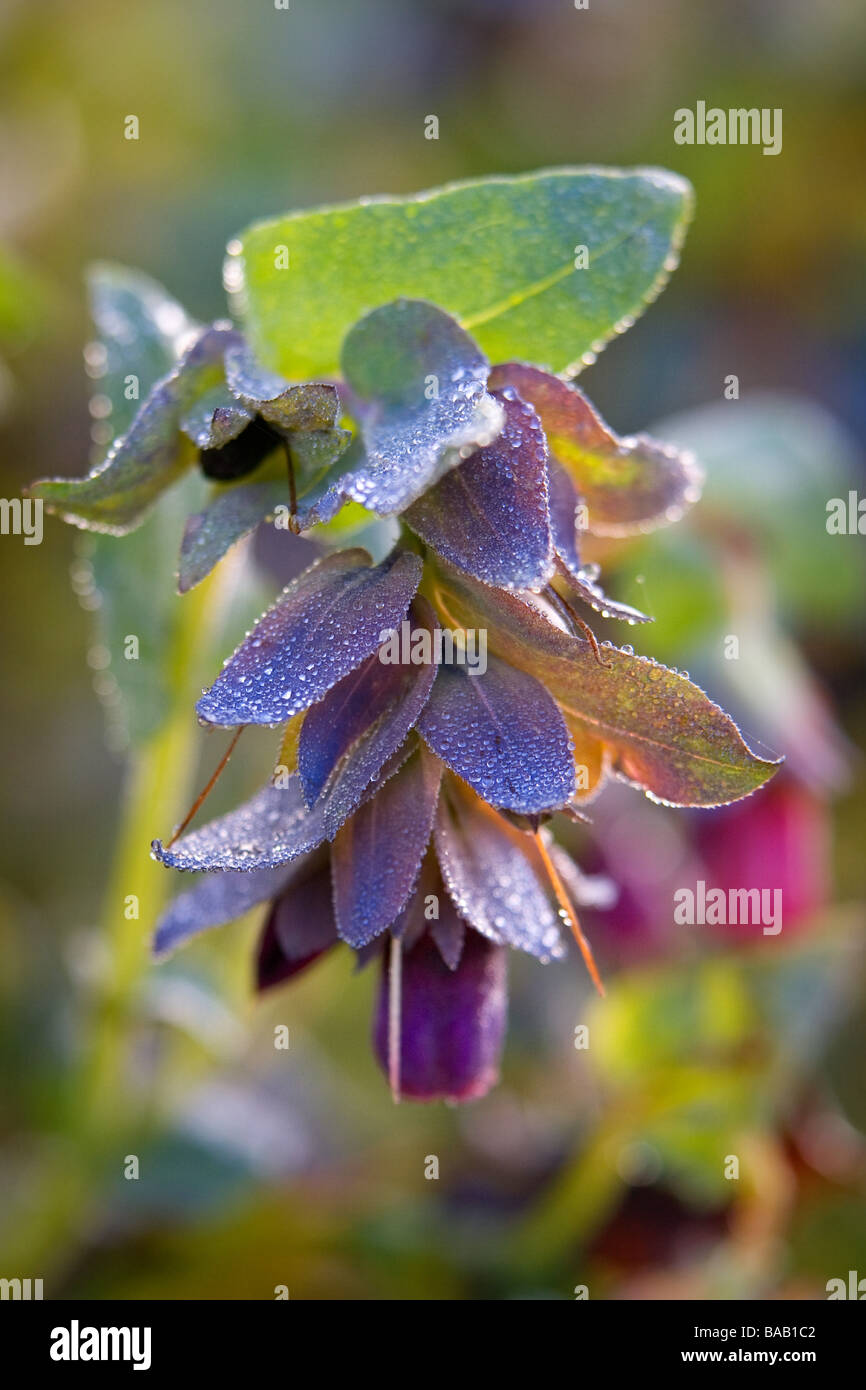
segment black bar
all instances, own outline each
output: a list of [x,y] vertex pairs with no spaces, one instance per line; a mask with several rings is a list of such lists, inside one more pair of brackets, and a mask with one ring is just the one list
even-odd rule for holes
[[[340,1348],[357,1364],[372,1355],[381,1363],[383,1332],[403,1373],[413,1375],[415,1358],[407,1354],[416,1330],[424,1373],[439,1364],[453,1375],[454,1343],[448,1331],[449,1314],[424,1306],[423,1324],[411,1303],[403,1303],[382,1325],[372,1303],[323,1305],[291,1299],[271,1302],[3,1302],[0,1306],[0,1329],[5,1365],[18,1364],[18,1376],[33,1370],[56,1377],[134,1374],[134,1361],[141,1363],[140,1375],[190,1370],[199,1379],[211,1373],[224,1377],[282,1366],[291,1379],[306,1365],[305,1379],[318,1363],[331,1374]],[[481,1321],[463,1325],[464,1314],[455,1313],[464,1336],[460,1358],[465,1363],[465,1336],[472,1333],[477,1355],[488,1364],[511,1354],[515,1336],[538,1330],[545,1338],[536,1353],[547,1368],[556,1338],[575,1373],[603,1364],[606,1375],[622,1372],[666,1372],[676,1367],[699,1376],[708,1368],[730,1372],[748,1368],[808,1370],[822,1377],[858,1363],[865,1321],[860,1310],[834,1301],[647,1303],[576,1301],[558,1312],[506,1307],[504,1324],[489,1304],[472,1305]],[[358,1315],[358,1337],[346,1336]],[[530,1343],[520,1343],[524,1358],[533,1354]],[[86,1359],[93,1349],[108,1359]],[[127,1359],[111,1359],[115,1350]]]

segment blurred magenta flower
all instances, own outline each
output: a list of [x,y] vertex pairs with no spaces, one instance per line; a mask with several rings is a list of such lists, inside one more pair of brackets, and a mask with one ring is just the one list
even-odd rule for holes
[[[831,839],[829,809],[824,799],[788,775],[775,778],[760,797],[751,797],[735,805],[718,809],[706,818],[695,818],[692,828],[694,845],[707,886],[729,891],[740,888],[780,891],[786,931],[806,925],[830,899]],[[739,923],[713,929],[724,937],[743,940],[760,938],[760,927]]]

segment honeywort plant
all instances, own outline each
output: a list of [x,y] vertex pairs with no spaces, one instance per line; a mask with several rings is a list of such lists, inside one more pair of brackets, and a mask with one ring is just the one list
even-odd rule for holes
[[[166,866],[205,874],[163,910],[154,937],[161,956],[200,932],[268,903],[255,966],[259,990],[285,982],[341,941],[383,972],[373,1037],[395,1095],[463,1100],[484,1094],[496,1079],[505,1026],[507,947],[550,961],[565,952],[559,928],[571,928],[598,989],[602,984],[575,912],[588,886],[547,827],[555,813],[579,817],[608,777],[619,777],[666,804],[708,808],[752,794],[777,766],[752,752],[731,719],[683,674],[594,638],[592,610],[633,625],[649,619],[607,596],[582,554],[585,535],[628,536],[676,521],[699,497],[701,474],[694,458],[645,436],[618,438],[572,381],[614,335],[627,329],[674,269],[692,204],[688,184],[664,170],[565,169],[460,184],[405,199],[372,200],[264,221],[230,244],[225,275],[234,320],[202,326],[144,278],[103,266],[92,278],[102,392],[113,405],[142,379],[150,389],[105,456],[85,478],[37,482],[31,493],[75,525],[122,536],[139,526],[162,493],[192,470],[209,481],[210,497],[185,520],[176,587],[184,595],[261,521],[318,539],[325,553],[285,589],[244,638],[195,706],[201,724],[234,731],[223,765],[247,724],[281,729],[275,777],[246,804],[203,827],[153,841],[153,855]],[[392,519],[390,546],[378,562],[351,537],[377,517]],[[486,635],[485,668],[454,659],[470,630]]]

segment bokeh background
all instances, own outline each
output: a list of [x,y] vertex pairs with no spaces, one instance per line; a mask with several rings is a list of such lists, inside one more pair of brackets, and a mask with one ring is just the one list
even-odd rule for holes
[[[710,473],[705,503],[675,531],[600,552],[610,591],[656,615],[635,645],[689,671],[764,744],[789,760],[767,795],[722,812],[673,813],[616,786],[594,807],[594,824],[564,836],[579,862],[617,885],[617,903],[586,918],[610,993],[597,1004],[574,955],[559,967],[514,960],[510,1032],[501,1087],[470,1108],[393,1106],[367,1045],[374,979],[335,954],[285,993],[255,1005],[248,975],[253,922],[225,929],[160,968],[146,966],[138,923],[121,919],[118,898],[149,871],[147,841],[167,825],[140,826],[140,861],[112,869],[128,777],[122,713],[93,626],[105,619],[78,536],[50,518],[40,547],[0,537],[2,608],[0,912],[1,1274],[45,1278],[46,1298],[255,1298],[392,1299],[570,1298],[584,1284],[593,1298],[824,1298],[827,1279],[866,1269],[866,986],[861,913],[866,805],[859,752],[866,723],[862,535],[827,536],[826,500],[866,488],[858,439],[864,432],[864,12],[857,0],[595,1],[583,12],[566,0],[294,0],[285,12],[265,0],[5,3],[0,4],[0,399],[5,496],[35,476],[84,471],[93,443],[81,349],[89,334],[82,271],[95,258],[143,268],[203,320],[226,312],[219,276],[225,241],[256,217],[366,194],[412,191],[454,178],[576,162],[667,165],[694,180],[698,210],[678,272],[660,300],[582,376],[582,384],[618,431],[652,428],[698,448]],[[721,885],[782,887],[784,931],[673,926],[672,892],[700,877]],[[783,108],[784,152],[674,145],[673,112],[696,103]],[[247,791],[274,752],[265,745],[232,769],[213,809]],[[273,1028],[290,1027],[290,1051],[274,1051]],[[135,596],[143,629],[150,600],[145,581]],[[122,138],[128,114],[140,117],[140,140]],[[727,375],[739,376],[739,401],[722,396]],[[439,116],[439,140],[423,138],[427,115]],[[589,1024],[590,1048],[574,1048],[577,1025]],[[123,1177],[128,1154],[140,1158],[139,1180]],[[725,1178],[727,1155],[739,1157],[740,1179]],[[728,636],[739,637],[739,659],[725,659]]]

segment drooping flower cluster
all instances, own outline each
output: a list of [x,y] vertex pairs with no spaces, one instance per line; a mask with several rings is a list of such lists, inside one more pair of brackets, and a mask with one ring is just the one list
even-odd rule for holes
[[[600,648],[579,605],[634,624],[648,621],[640,611],[609,599],[581,557],[583,533],[627,536],[677,519],[700,493],[695,461],[644,436],[617,439],[577,388],[535,366],[514,362],[493,366],[457,321],[427,301],[400,299],[368,313],[345,337],[339,380],[293,385],[260,368],[240,334],[221,324],[199,331],[171,372],[154,387],[126,434],[86,479],[37,483],[33,493],[76,523],[121,533],[139,522],[160,491],[196,461],[217,488],[210,505],[188,520],[179,563],[181,591],[202,579],[229,547],[264,518],[286,513],[295,532],[330,522],[346,501],[400,521],[399,540],[380,564],[358,547],[325,555],[288,586],[238,647],[196,707],[202,723],[236,731],[250,724],[280,727],[282,741],[275,779],[239,809],[152,849],[163,864],[207,875],[173,901],[158,927],[155,950],[163,955],[198,932],[269,903],[256,963],[260,990],[289,979],[341,941],[366,959],[381,955],[383,984],[375,1020],[375,1047],[396,1095],[464,1100],[484,1093],[496,1079],[505,1026],[507,947],[550,961],[564,954],[560,926],[568,924],[598,980],[575,910],[588,887],[545,825],[555,812],[577,815],[612,774],[671,804],[710,807],[753,792],[775,769],[750,751],[732,721],[684,676],[608,643]],[[484,637],[484,668],[463,661],[470,632]],[[430,640],[447,629],[451,645]]]

